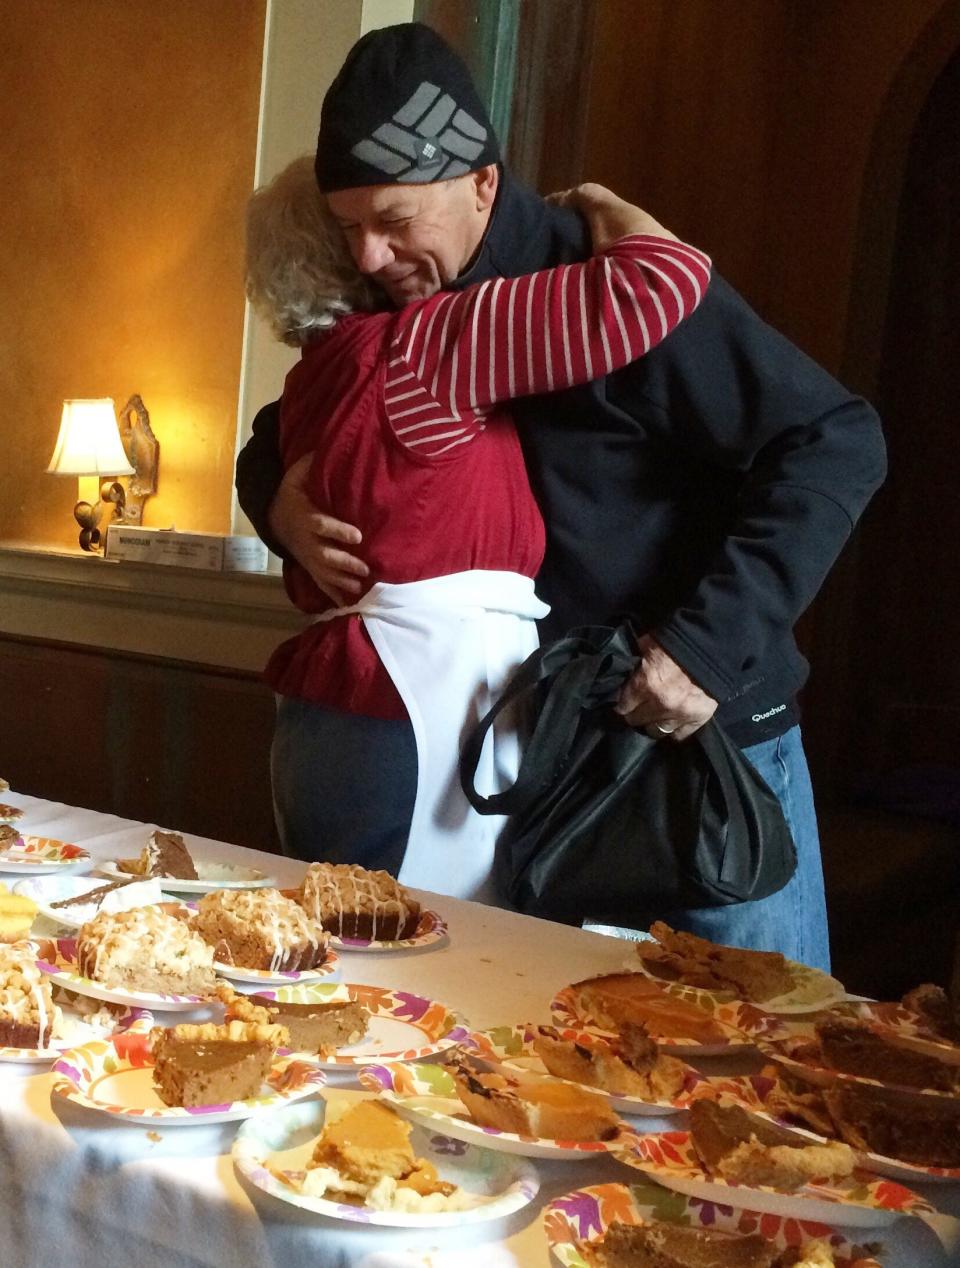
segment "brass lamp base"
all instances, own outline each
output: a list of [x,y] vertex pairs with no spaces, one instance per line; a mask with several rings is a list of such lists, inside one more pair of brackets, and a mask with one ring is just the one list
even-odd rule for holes
[[92,505],[86,501],[78,501],[73,508],[74,517],[80,527],[79,543],[82,550],[93,553],[102,549],[102,536],[99,525],[102,518],[104,503],[111,503],[114,507],[112,519],[122,519],[125,502],[125,490],[119,482],[109,479],[101,481],[99,501]]

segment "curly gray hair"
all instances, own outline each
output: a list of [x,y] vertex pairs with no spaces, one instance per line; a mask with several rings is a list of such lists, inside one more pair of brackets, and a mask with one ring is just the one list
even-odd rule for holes
[[316,183],[312,156],[304,156],[287,165],[270,183],[257,189],[249,200],[246,217],[246,293],[254,308],[266,319],[279,341],[299,347],[335,324],[338,317],[356,310],[371,310],[378,306],[378,296],[369,282],[357,272],[341,230],[329,212]]

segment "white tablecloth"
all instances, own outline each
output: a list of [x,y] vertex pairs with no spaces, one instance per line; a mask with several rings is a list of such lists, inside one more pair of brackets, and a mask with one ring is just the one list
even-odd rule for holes
[[[547,1268],[550,1261],[539,1217],[545,1201],[585,1184],[635,1181],[640,1175],[608,1158],[571,1162],[536,1162],[542,1182],[539,1198],[508,1221],[420,1235],[322,1220],[243,1185],[234,1172],[229,1150],[237,1124],[157,1130],[122,1124],[66,1104],[51,1105],[51,1075],[46,1067],[0,1064],[0,1267],[5,1268],[122,1268],[452,1268]],[[417,954],[343,954],[341,979],[418,992],[452,1005],[476,1028],[518,1021],[550,1021],[548,1004],[556,989],[575,979],[622,967],[626,946],[617,940],[457,900],[424,895],[428,904],[447,918],[451,941],[443,948]],[[960,1262],[960,1185],[927,1185],[921,1190],[943,1213],[927,1219],[902,1219],[889,1230],[847,1233],[854,1241],[883,1240],[885,1268],[943,1268]],[[83,845],[101,860],[136,854],[153,826],[9,793],[2,799],[25,808],[22,830]],[[302,863],[189,836],[188,843],[205,859],[255,863],[285,886],[299,882]],[[651,1130],[667,1126],[648,1119]]]

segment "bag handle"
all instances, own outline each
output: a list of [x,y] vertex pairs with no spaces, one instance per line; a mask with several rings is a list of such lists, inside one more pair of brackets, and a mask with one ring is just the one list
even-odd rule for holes
[[[584,709],[610,702],[636,659],[630,653],[629,642],[617,644],[620,632],[587,628],[533,652],[516,671],[498,701],[466,739],[461,750],[460,767],[461,785],[472,806],[481,814],[514,814],[522,812],[551,785],[575,738]],[[526,743],[516,781],[510,788],[484,797],[476,791],[475,778],[485,738],[501,713],[542,683],[552,680],[533,732]],[[597,635],[604,634],[604,645],[597,648]]]

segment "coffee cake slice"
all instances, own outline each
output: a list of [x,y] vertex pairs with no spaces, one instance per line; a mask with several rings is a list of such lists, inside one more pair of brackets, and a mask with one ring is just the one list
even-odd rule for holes
[[192,924],[205,942],[213,949],[215,960],[240,968],[277,973],[308,970],[323,964],[327,957],[328,935],[297,903],[270,887],[252,890],[218,890],[203,896]]
[[50,1042],[58,1033],[61,1022],[60,1009],[54,1004],[49,979],[38,968],[34,957],[25,944],[20,946],[0,944],[0,1047],[39,1049],[47,1048]]
[[212,949],[182,920],[155,907],[141,907],[115,913],[102,912],[79,928],[76,946],[77,964],[80,974],[111,988],[165,994],[208,996],[216,989]]
[[297,898],[304,910],[326,930],[341,937],[387,941],[400,940],[414,936],[421,912],[419,903],[386,871],[370,871],[356,865],[316,862],[309,866]]

